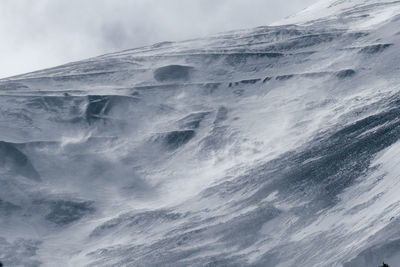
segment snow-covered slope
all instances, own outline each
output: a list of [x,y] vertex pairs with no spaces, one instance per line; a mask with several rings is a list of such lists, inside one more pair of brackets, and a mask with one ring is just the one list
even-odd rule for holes
[[400,1],[347,0],[343,1],[322,1],[298,14],[275,25],[248,30],[234,31],[208,38],[176,43],[168,42],[106,55],[45,70],[0,80],[0,260],[7,266],[315,266],[377,267],[383,260],[393,266],[400,266],[400,93],[399,47],[400,43]]

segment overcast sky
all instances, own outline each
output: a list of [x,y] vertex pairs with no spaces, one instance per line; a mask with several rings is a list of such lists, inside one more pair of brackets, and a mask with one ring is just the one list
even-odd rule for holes
[[106,53],[164,41],[173,41],[204,36],[222,31],[266,25],[301,10],[317,0],[0,0],[0,77],[5,77],[49,67]]

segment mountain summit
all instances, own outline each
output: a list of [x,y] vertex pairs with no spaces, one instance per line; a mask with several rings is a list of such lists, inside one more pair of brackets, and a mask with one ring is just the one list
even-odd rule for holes
[[7,266],[316,266],[377,267],[384,261],[391,266],[400,265],[400,93],[399,47],[400,43],[400,1],[322,1],[303,11],[274,25],[247,30],[233,31],[203,39],[162,43],[105,55],[44,70],[0,80],[0,260]]

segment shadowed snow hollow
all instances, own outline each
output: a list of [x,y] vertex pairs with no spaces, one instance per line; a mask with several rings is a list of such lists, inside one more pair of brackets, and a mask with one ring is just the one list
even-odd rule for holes
[[399,73],[400,1],[349,0],[345,1],[321,1],[297,15],[275,25],[225,33],[205,39],[163,43],[106,55],[45,70],[0,80],[0,260],[7,266],[313,266],[376,267],[384,261],[392,267],[400,266],[400,77]]

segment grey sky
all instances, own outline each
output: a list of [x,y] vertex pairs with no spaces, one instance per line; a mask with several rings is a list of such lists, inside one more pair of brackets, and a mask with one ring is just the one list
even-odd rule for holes
[[154,43],[162,41],[171,41],[204,36],[222,31],[266,25],[280,19],[297,12],[311,4],[317,0],[0,0],[0,77],[6,77],[57,65],[105,53]]

